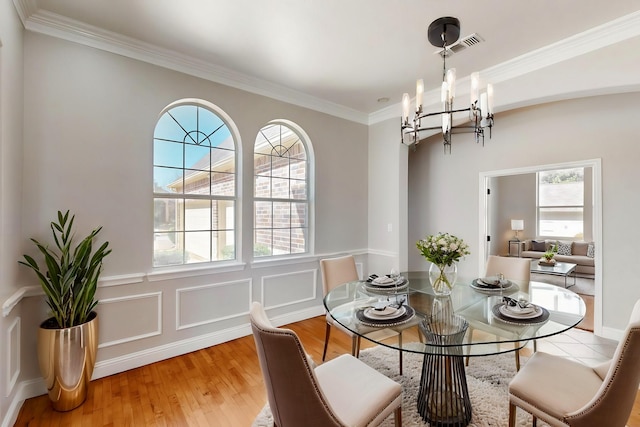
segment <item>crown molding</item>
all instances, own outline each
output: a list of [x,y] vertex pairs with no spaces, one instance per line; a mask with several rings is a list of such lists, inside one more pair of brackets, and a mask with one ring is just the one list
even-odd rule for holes
[[13,0],[26,30],[62,39],[127,57],[183,73],[270,98],[366,125],[368,121],[368,114],[297,91],[281,85],[233,71],[227,68],[209,63],[181,53],[108,31],[50,12],[36,9],[34,0]]
[[24,27],[26,28],[26,22],[30,16],[34,14],[37,10],[36,0],[13,0],[13,4]]
[[[636,37],[640,36],[640,10],[632,13],[565,39],[480,71],[483,79],[494,84],[512,79],[543,68],[566,61],[581,55]],[[369,125],[393,118],[400,118],[402,109],[400,102],[369,114]],[[433,109],[439,108],[440,88],[425,92],[424,99],[437,100],[433,102]],[[564,98],[568,98],[570,94],[565,94]],[[463,89],[459,95],[465,94]]]

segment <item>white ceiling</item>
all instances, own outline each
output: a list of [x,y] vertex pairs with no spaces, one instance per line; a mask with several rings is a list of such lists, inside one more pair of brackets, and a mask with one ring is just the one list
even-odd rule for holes
[[[442,16],[455,16],[461,20],[461,37],[476,33],[486,41],[452,56],[447,64],[456,68],[460,86],[471,72],[476,71],[496,85],[496,111],[546,100],[640,89],[640,0],[484,0],[480,2],[463,0],[147,0],[13,0],[27,30],[48,34],[139,59],[236,87],[360,122],[369,123],[400,115],[399,102],[404,91],[413,95],[416,78],[424,78],[426,90],[439,88],[443,63],[426,39],[429,22]],[[387,103],[378,102],[379,98],[389,98]]]

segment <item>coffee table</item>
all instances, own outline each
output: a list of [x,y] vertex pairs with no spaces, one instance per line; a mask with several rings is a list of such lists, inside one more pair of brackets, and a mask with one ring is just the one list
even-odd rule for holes
[[[558,262],[553,266],[547,266],[539,265],[537,260],[532,260],[531,265],[530,272],[535,273],[559,276],[564,276],[564,287],[567,288],[576,285],[576,270],[577,264],[562,262]],[[573,272],[573,284],[567,285],[567,277],[572,274]]]

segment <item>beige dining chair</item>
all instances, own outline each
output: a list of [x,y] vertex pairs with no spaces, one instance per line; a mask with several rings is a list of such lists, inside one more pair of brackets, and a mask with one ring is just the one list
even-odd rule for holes
[[[514,257],[505,257],[492,255],[488,257],[485,272],[485,277],[504,275],[504,278],[515,282],[519,287],[521,292],[529,293],[530,271],[531,259]],[[514,353],[515,357],[516,369],[520,370],[520,350],[516,349]],[[533,340],[534,353],[537,349],[536,340]],[[474,329],[470,328],[469,333],[469,338],[471,338]],[[516,347],[520,347],[520,343],[515,343]],[[466,363],[468,367],[469,357],[467,357]]]
[[632,410],[640,380],[640,299],[635,304],[623,337],[620,341],[611,360],[595,367],[590,367],[569,359],[537,351],[526,363],[509,384],[509,427],[515,426],[516,407],[520,407],[533,415],[533,426],[538,418],[552,426],[590,427],[595,426],[624,427]]
[[377,426],[393,413],[396,427],[400,427],[402,423],[401,405],[402,399],[402,389],[400,384],[390,379],[351,355],[342,355],[314,368],[311,364],[297,335],[291,330],[273,327],[260,303],[253,301],[250,312],[251,325],[261,369],[267,392],[268,401],[274,420],[274,425],[278,427],[296,427],[300,426],[315,427],[342,426],[356,427]]

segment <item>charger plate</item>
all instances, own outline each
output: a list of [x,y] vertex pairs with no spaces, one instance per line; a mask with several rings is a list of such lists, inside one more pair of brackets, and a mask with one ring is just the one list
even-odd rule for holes
[[408,322],[415,316],[415,312],[413,308],[409,306],[404,305],[405,313],[397,318],[389,319],[373,319],[366,317],[364,313],[367,308],[359,309],[356,313],[356,317],[360,323],[366,326],[375,327],[387,327],[400,325]]
[[500,308],[505,304],[500,303],[492,306],[492,312],[494,316],[501,321],[509,324],[518,325],[539,325],[543,324],[547,322],[549,318],[549,314],[548,310],[543,307],[537,305],[541,310],[541,314],[535,317],[525,318],[516,318],[509,316],[505,316],[502,312]]

